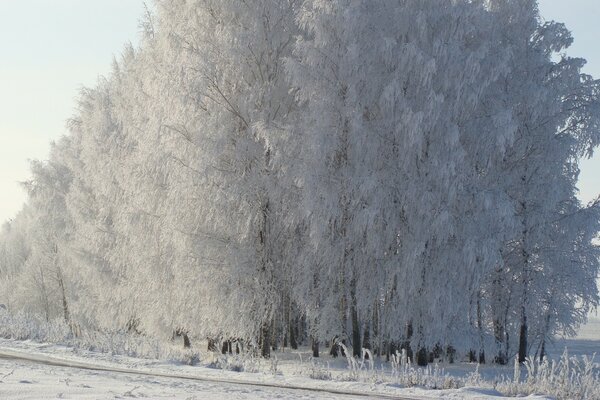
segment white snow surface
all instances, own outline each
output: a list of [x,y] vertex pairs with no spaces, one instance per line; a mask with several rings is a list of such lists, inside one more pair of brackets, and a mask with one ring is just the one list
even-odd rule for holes
[[[167,361],[150,360],[84,351],[58,345],[1,339],[0,344],[0,398],[9,400],[16,399],[121,399],[132,398],[155,399],[328,399],[363,398],[434,399],[500,399],[507,398],[491,388],[468,387],[452,390],[435,390],[420,388],[402,388],[395,385],[376,383],[371,384],[311,379],[298,373],[299,362],[283,362],[276,373],[254,373],[229,371],[199,366],[189,366]],[[525,398],[532,400],[550,399],[539,395],[533,395]],[[72,367],[47,365],[46,363],[69,363]],[[29,360],[15,359],[10,357],[25,358]]]

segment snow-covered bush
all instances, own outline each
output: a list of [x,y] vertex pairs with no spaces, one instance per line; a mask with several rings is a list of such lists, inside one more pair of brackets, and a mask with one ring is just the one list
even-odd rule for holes
[[513,380],[504,379],[499,382],[496,388],[502,393],[513,396],[540,393],[556,397],[558,399],[600,399],[600,365],[594,362],[594,356],[590,357],[584,355],[581,359],[577,357],[570,357],[566,348],[559,361],[555,360],[528,358],[524,364],[526,371],[526,378],[521,380],[518,368],[516,368]]
[[332,380],[332,375],[328,364],[326,365],[317,361],[313,358],[311,360],[309,377],[316,380]]
[[50,321],[46,321],[40,318],[36,318],[26,313],[9,314],[6,310],[0,308],[0,337],[8,339],[24,340],[28,339],[43,342],[64,343],[72,338],[71,330],[64,320],[59,318]]
[[189,349],[185,349],[182,354],[183,357],[181,359],[182,363],[193,366],[193,365],[197,365],[200,361],[201,359],[200,354],[198,351],[194,351]]
[[238,354],[231,355],[227,354],[218,356],[213,361],[208,363],[207,367],[211,368],[227,370],[237,372],[243,372],[256,373],[261,370],[260,359],[250,353],[244,353]]
[[79,330],[77,336],[73,334],[73,329],[61,318],[48,321],[37,315],[22,313],[12,314],[0,309],[0,337],[5,339],[28,340],[60,344],[72,347],[77,350],[91,351],[115,355],[122,355],[143,358],[176,360],[188,364],[193,364],[198,362],[200,358],[199,354],[173,346],[158,339],[147,336],[118,331]]
[[395,383],[404,386],[420,386],[435,389],[448,389],[461,387],[465,385],[465,380],[456,379],[445,373],[443,368],[436,364],[424,368],[420,367],[415,367],[407,356],[406,350],[402,349],[402,353],[398,353],[391,355],[390,361],[391,373],[391,377]]

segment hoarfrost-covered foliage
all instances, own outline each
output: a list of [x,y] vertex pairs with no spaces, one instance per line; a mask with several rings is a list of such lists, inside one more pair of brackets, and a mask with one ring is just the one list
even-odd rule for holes
[[143,36],[139,47],[126,46],[110,75],[79,95],[78,110],[69,123],[69,134],[53,144],[49,160],[32,162],[32,179],[24,184],[30,199],[19,214],[2,229],[0,244],[0,302],[12,313],[36,313],[49,321],[61,316],[74,334],[88,330],[141,333],[158,338],[208,338],[212,347],[221,342],[225,351],[241,344],[259,349],[264,357],[272,347],[311,342],[316,356],[322,343],[330,344],[331,351],[361,356],[363,347],[387,356],[402,348],[421,365],[434,357],[454,358],[456,351],[503,364],[514,356],[523,363],[527,354],[544,355],[546,341],[557,333],[573,334],[598,302],[599,247],[592,242],[600,230],[600,201],[580,205],[575,194],[579,159],[590,156],[600,140],[600,82],[580,72],[585,61],[563,55],[573,38],[563,24],[541,21],[534,0],[458,0],[441,2],[349,0],[158,0],[142,21]]

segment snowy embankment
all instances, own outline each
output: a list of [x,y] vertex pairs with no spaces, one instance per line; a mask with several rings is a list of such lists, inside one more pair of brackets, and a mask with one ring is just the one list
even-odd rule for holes
[[[330,365],[302,360],[303,352],[292,352],[280,353],[272,361],[252,360],[253,367],[245,360],[238,359],[241,365],[255,372],[238,372],[215,368],[224,358],[207,354],[207,360],[202,360],[198,366],[188,366],[175,361],[161,361],[100,353],[57,345],[2,339],[0,343],[0,397],[8,399],[21,398],[109,398],[128,397],[149,398],[241,398],[245,399],[264,398],[320,398],[324,399],[368,397],[374,398],[439,399],[455,398],[488,399],[503,399],[502,395],[494,389],[487,387],[482,378],[478,383],[485,387],[465,387],[458,389],[434,390],[418,387],[402,387],[387,380],[377,373],[371,373],[372,382],[348,380],[348,371],[341,367],[340,359]],[[458,378],[474,366],[455,367],[450,374]],[[309,376],[319,369],[323,372],[327,371],[330,379],[314,379]],[[546,399],[551,397],[531,395],[528,399]],[[367,378],[369,373],[363,373],[362,378]]]

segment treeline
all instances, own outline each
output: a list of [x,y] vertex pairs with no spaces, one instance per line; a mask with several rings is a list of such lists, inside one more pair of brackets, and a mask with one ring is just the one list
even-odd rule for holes
[[579,160],[590,155],[600,139],[600,82],[581,72],[584,60],[563,55],[573,38],[563,24],[541,20],[534,0],[387,1],[383,0],[158,0],[142,21],[143,35],[139,47],[127,46],[108,77],[81,93],[67,135],[52,144],[48,161],[32,163],[32,179],[24,185],[30,197],[21,212],[4,227],[0,241],[0,300],[11,312],[28,311],[49,319],[61,317],[77,329],[123,330],[168,338],[177,333],[189,340],[208,338],[212,347],[238,339],[268,355],[271,347],[311,342],[317,354],[319,343],[344,342],[358,355],[363,346],[383,355],[405,347],[425,362],[427,353],[471,352],[473,358],[504,363],[513,356],[544,355],[547,340],[560,333],[572,335],[598,302],[599,247],[592,242],[600,230],[600,203],[579,204],[576,186]]

